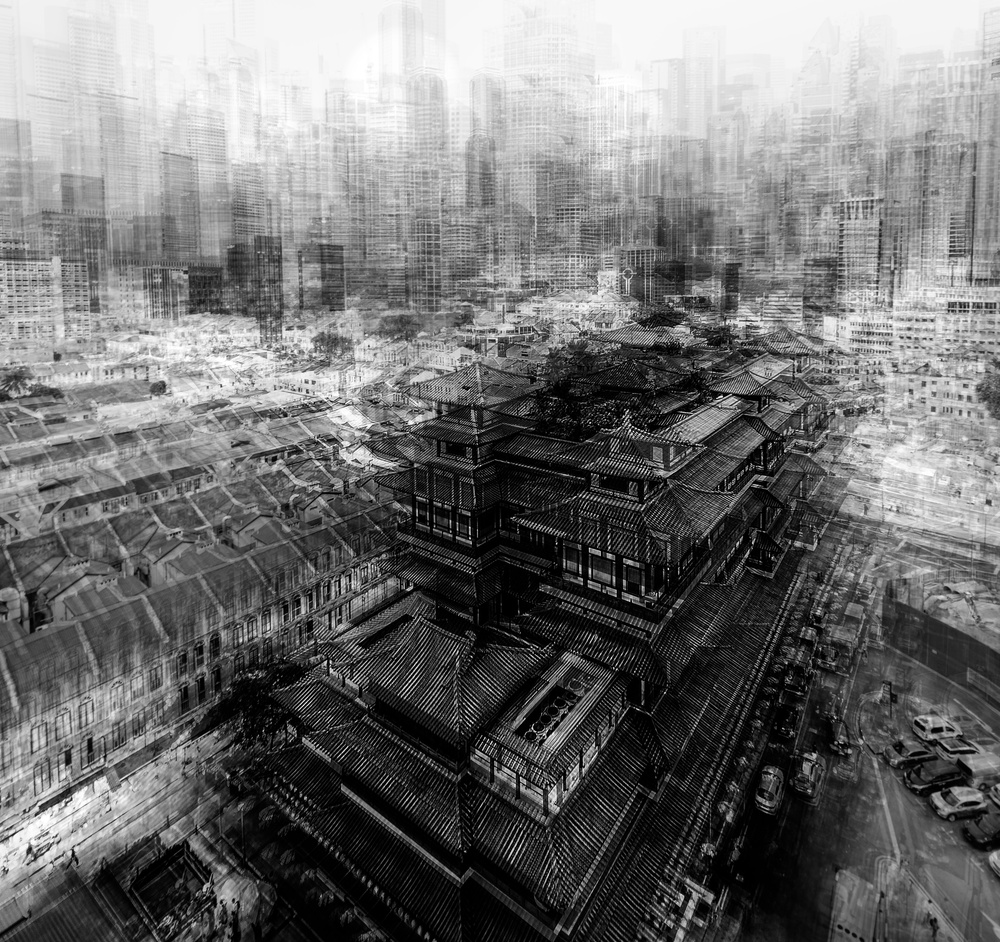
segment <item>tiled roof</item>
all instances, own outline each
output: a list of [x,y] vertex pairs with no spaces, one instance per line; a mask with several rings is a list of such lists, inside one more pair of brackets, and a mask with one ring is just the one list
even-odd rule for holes
[[494,455],[542,462],[546,462],[556,457],[574,443],[545,435],[541,435],[525,432],[521,432],[494,446]]
[[750,404],[735,397],[728,397],[700,408],[693,413],[676,415],[667,417],[667,422],[656,431],[666,439],[675,442],[701,443],[751,408]]
[[635,325],[628,325],[614,330],[591,334],[589,338],[595,342],[616,344],[645,349],[654,349],[658,347],[673,346],[684,341],[682,336],[669,328],[648,328]]
[[446,769],[443,765],[371,719],[360,716],[355,721],[329,733],[315,733],[308,736],[322,752],[340,765],[342,778],[351,786],[357,783],[370,790],[408,819],[414,821],[441,846],[459,856],[467,847],[463,839],[459,776]]
[[811,456],[799,452],[791,451],[786,456],[782,467],[792,471],[797,471],[803,474],[813,476],[828,476],[828,472]]
[[457,371],[411,385],[410,390],[413,395],[421,399],[439,403],[458,405],[491,405],[521,396],[530,390],[534,382],[531,377],[499,370],[485,365],[477,361]]
[[719,431],[705,441],[706,447],[727,455],[746,457],[762,445],[765,440],[764,435],[750,423],[746,422],[745,417],[741,417],[740,421],[732,426]]
[[581,378],[579,383],[607,390],[613,389],[634,392],[650,392],[666,388],[677,381],[677,374],[651,365],[630,360],[625,362],[617,363]]
[[721,393],[727,395],[734,395],[742,397],[772,397],[774,392],[769,389],[769,384],[761,381],[745,370],[735,375],[727,376],[711,383],[709,387],[713,393]]
[[551,907],[565,909],[597,860],[618,848],[616,842],[605,843],[622,817],[642,803],[636,789],[648,760],[627,712],[609,744],[594,761],[581,783],[572,793],[549,825],[545,825],[532,814],[515,806],[483,782],[471,794],[473,848]]
[[683,484],[695,485],[704,490],[717,490],[729,476],[738,470],[747,460],[746,456],[724,454],[724,452],[705,449],[696,455],[674,474],[673,480]]
[[733,506],[734,499],[731,495],[706,491],[685,485],[669,482],[659,493],[642,505],[623,500],[613,501],[587,493],[556,507],[515,517],[514,522],[533,530],[562,536],[566,539],[640,560],[664,558],[663,543],[669,539],[702,539]]
[[466,740],[492,715],[515,686],[549,655],[541,649],[528,645],[477,645],[474,637],[457,635],[438,626],[420,615],[372,647],[372,659],[358,668],[357,679],[363,683],[365,692],[399,710],[447,741],[456,743]]

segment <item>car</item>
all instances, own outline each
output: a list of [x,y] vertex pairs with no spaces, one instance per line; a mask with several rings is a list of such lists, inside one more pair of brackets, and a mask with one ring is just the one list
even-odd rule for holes
[[946,718],[936,714],[927,714],[918,716],[913,720],[912,727],[913,731],[918,738],[926,742],[932,742],[962,736],[962,731],[960,727]]
[[988,862],[990,867],[997,876],[1000,877],[1000,850],[991,853],[988,858]]
[[762,771],[755,799],[757,807],[766,814],[774,815],[780,806],[784,790],[784,775],[781,770],[774,766],[765,766]]
[[828,741],[831,751],[841,756],[848,757],[852,755],[853,749],[851,743],[847,724],[841,719],[832,719],[828,721]]
[[904,782],[907,788],[915,794],[922,797],[950,786],[965,786],[965,777],[955,763],[936,759],[909,769],[904,776]]
[[911,740],[904,740],[900,739],[885,747],[883,755],[890,767],[904,770],[909,769],[938,758],[935,752],[927,745]]
[[842,699],[838,690],[825,686],[821,686],[817,691],[815,703],[815,712],[820,719],[831,719],[841,716]]
[[805,752],[796,754],[793,758],[790,780],[791,786],[797,793],[806,798],[812,798],[816,796],[826,770],[826,763],[816,752]]
[[990,788],[987,794],[991,801],[1000,808],[1000,782]]
[[963,756],[981,754],[985,751],[977,745],[960,737],[937,740],[934,744],[934,748],[940,758],[948,760]]
[[972,845],[982,850],[992,850],[1000,848],[1000,815],[994,814],[985,814],[964,825],[962,829],[963,836]]
[[774,732],[779,738],[786,739],[794,738],[798,730],[801,720],[803,711],[801,705],[797,703],[782,703],[779,707],[774,726]]
[[954,786],[934,793],[929,796],[929,803],[938,816],[953,822],[959,818],[977,817],[984,814],[989,810],[985,796],[976,789],[965,786]]

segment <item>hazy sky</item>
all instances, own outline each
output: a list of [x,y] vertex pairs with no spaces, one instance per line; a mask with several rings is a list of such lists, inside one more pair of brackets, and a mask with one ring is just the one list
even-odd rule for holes
[[[899,49],[951,48],[956,31],[976,32],[984,9],[1000,4],[1000,0],[847,0],[815,3],[797,0],[596,0],[599,20],[610,23],[625,66],[680,55],[683,29],[694,26],[723,25],[727,30],[727,51],[733,53],[762,52],[781,58],[789,68],[797,67],[806,44],[827,15],[849,33],[864,16],[888,15],[893,19]],[[335,62],[347,73],[357,73],[368,62],[377,63],[376,29],[380,0],[257,0],[259,32],[280,46],[284,67],[305,66],[321,51],[328,66]],[[501,0],[446,0],[447,31],[452,58],[468,69],[482,64],[483,27],[500,21]],[[200,11],[205,0],[148,0],[151,18],[156,26],[158,50],[165,55],[198,49]],[[45,0],[21,0],[24,25],[37,23]]]
[[[740,0],[597,0],[598,19],[612,24],[614,37],[625,64],[680,55],[682,30],[691,26],[724,25],[727,30],[727,50],[734,53],[763,52],[783,58],[789,66],[796,66],[809,39],[827,15],[849,31],[863,16],[890,15],[896,28],[899,48],[949,48],[956,30],[976,31],[984,8],[998,4],[972,0],[846,0],[834,3],[812,3],[804,0]],[[379,3],[368,0],[258,0],[258,24],[286,49],[303,52],[320,48],[348,63],[376,59],[376,28]],[[448,40],[454,54],[467,68],[480,65],[485,25],[499,22],[501,3],[477,0],[446,0]],[[163,27],[163,45],[184,45],[199,4],[190,0],[149,0],[157,25]],[[193,16],[178,16],[180,9],[190,2]]]

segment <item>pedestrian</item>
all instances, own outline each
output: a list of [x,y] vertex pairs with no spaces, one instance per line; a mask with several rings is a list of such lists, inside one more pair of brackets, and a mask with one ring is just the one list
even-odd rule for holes
[[77,855],[76,849],[74,846],[71,851],[70,860],[71,864],[79,866],[79,859]]

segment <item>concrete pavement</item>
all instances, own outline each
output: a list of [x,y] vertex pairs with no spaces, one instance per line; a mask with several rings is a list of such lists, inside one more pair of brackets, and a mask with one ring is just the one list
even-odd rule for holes
[[[59,894],[70,870],[84,880],[93,875],[103,859],[112,860],[151,833],[175,829],[175,835],[165,834],[165,840],[186,835],[201,818],[218,813],[220,798],[214,789],[206,789],[207,779],[221,782],[221,774],[212,768],[226,742],[210,734],[170,749],[122,779],[120,787],[113,790],[103,776],[75,793],[66,803],[25,821],[20,829],[0,843],[0,858],[8,871],[0,884],[0,904],[18,896],[22,911],[37,912]],[[26,855],[29,844],[35,849],[51,840],[52,846],[33,860]],[[75,849],[76,863],[70,860]]]

